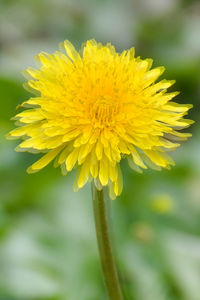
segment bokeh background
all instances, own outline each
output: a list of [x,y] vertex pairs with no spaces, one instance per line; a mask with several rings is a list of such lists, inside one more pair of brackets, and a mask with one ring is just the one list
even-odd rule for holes
[[182,103],[193,103],[194,107],[189,116],[197,122],[188,130],[193,133],[193,137],[173,154],[176,164],[171,171],[146,171],[142,174],[133,173],[123,161],[124,189],[121,197],[111,203],[117,252],[126,299],[131,300],[200,300],[200,117],[200,2],[188,0],[36,0],[0,0],[0,200],[0,300],[107,300],[100,269],[94,228],[90,190],[89,185],[77,193],[72,192],[73,173],[63,178],[59,170],[49,166],[40,172],[32,175],[26,175],[26,168],[39,157],[35,155],[13,152],[17,142],[5,140],[4,136],[14,126],[10,119],[15,113],[15,107],[31,95],[22,88],[23,78],[20,71],[29,66],[34,66],[33,56],[41,51],[51,52],[57,49],[58,42],[68,39],[78,47],[87,39],[93,38],[104,43],[112,42],[119,51],[135,45],[137,54],[143,58],[150,57],[154,58],[154,66],[166,65],[165,78],[177,80],[174,89],[182,91],[176,100]]

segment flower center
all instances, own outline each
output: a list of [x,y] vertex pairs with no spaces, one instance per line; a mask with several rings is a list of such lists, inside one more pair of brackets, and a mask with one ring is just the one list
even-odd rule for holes
[[110,96],[99,96],[89,107],[89,116],[92,121],[94,125],[94,127],[102,128],[106,127],[110,127],[114,122],[115,116],[119,109],[119,107],[118,103],[114,102],[112,97]]

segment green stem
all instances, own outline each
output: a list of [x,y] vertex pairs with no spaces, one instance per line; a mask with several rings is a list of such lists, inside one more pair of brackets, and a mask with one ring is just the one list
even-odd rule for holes
[[120,286],[119,279],[114,259],[111,241],[109,233],[109,225],[111,218],[109,213],[109,209],[107,207],[106,201],[104,198],[104,194],[103,190],[98,191],[93,182],[92,187],[92,192],[94,212],[96,231],[100,257],[104,279],[108,294],[110,300],[123,300],[123,298]]

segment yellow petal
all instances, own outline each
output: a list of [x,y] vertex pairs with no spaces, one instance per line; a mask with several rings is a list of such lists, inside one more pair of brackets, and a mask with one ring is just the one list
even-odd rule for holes
[[79,149],[77,148],[75,148],[69,155],[67,158],[65,164],[66,162],[66,167],[67,171],[71,171],[74,166],[76,163],[78,159],[78,157]]
[[103,150],[103,146],[101,142],[100,141],[99,139],[96,145],[96,155],[98,160],[101,160],[102,158]]
[[62,147],[60,147],[56,149],[50,151],[41,158],[31,166],[27,169],[27,173],[32,173],[36,172],[40,170],[46,166],[55,158],[57,154],[61,151]]
[[81,57],[80,56],[79,54],[71,43],[67,40],[64,42],[64,47],[68,56],[73,60],[75,60]]
[[81,188],[85,185],[88,180],[89,176],[89,166],[90,168],[88,160],[86,160],[81,167],[80,174],[78,180],[78,187]]
[[120,166],[118,163],[117,166],[118,176],[117,181],[114,182],[114,191],[116,195],[117,196],[121,194],[123,187],[123,179]]
[[169,165],[175,165],[173,160],[170,156],[163,152],[163,153],[157,151],[149,150],[145,150],[144,153],[157,165],[163,167],[167,167]]
[[137,166],[138,164],[138,166],[143,168],[145,169],[147,168],[143,162],[140,156],[136,150],[133,146],[129,146],[133,160]]
[[70,144],[68,145],[67,145],[61,153],[58,160],[58,163],[61,164],[65,161],[72,148],[72,145]]
[[99,176],[99,179],[102,185],[104,186],[108,184],[108,162],[105,156],[100,160]]

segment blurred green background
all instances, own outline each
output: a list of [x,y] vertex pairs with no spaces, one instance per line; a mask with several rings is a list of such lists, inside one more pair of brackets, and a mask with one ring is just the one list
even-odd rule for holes
[[168,79],[176,79],[176,85],[172,88],[182,92],[176,99],[181,103],[193,103],[194,107],[189,116],[197,122],[188,130],[194,134],[192,138],[173,154],[176,164],[171,171],[146,171],[142,174],[137,174],[128,168],[126,162],[122,162],[124,178],[124,187],[122,195],[116,201],[112,201],[112,208],[116,245],[126,299],[133,300],[200,300],[200,127],[199,123],[200,69],[200,2],[185,0],[76,0],[0,0],[0,96],[1,100],[0,121],[0,300],[105,300],[106,296],[99,263],[92,213],[92,204],[89,185],[77,193],[73,193],[72,186],[74,174],[62,178],[60,170],[49,166],[37,174],[27,175],[26,168],[37,159],[37,155],[13,152],[17,142],[6,141],[4,135],[15,126],[9,119],[15,114],[15,107],[30,96],[22,87],[23,79],[20,71],[30,66],[34,66],[33,56],[41,51],[51,52],[57,49],[58,42],[68,39],[78,47],[87,39],[93,38],[104,43],[112,42],[119,51],[135,46],[137,55],[154,58],[154,66],[166,65],[164,76]]

